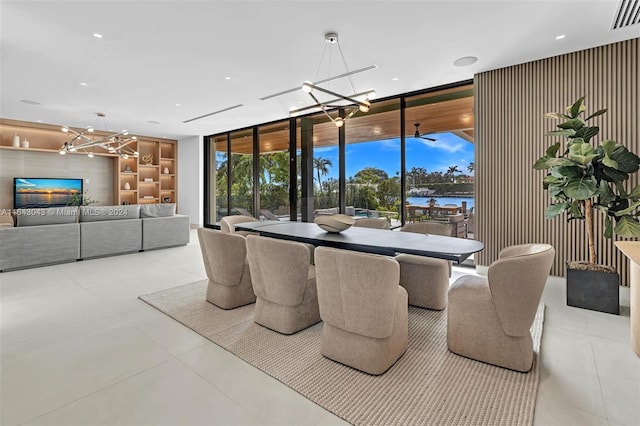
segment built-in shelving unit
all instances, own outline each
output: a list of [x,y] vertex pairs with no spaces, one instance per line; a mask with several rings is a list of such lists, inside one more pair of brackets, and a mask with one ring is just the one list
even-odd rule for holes
[[[113,204],[144,204],[168,202],[177,203],[177,141],[166,139],[138,136],[138,141],[128,145],[135,151],[140,152],[138,157],[131,156],[124,158],[97,148],[93,152],[95,156],[113,157]],[[69,136],[61,131],[62,126],[5,119],[0,119],[0,149],[8,150],[29,151],[49,153],[59,155],[60,148],[69,140]],[[18,135],[21,141],[29,140],[29,147],[13,147],[13,135]],[[110,134],[102,131],[95,131],[95,136],[106,136]],[[83,155],[87,157],[87,153],[69,152],[68,155]]]

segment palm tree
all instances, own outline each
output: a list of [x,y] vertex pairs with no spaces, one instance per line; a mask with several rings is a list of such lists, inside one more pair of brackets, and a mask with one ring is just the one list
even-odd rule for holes
[[445,174],[451,181],[455,183],[455,173],[461,173],[461,171],[459,170],[457,165],[454,165],[450,166]]
[[313,161],[314,163],[314,167],[317,173],[317,178],[320,191],[322,191],[322,187],[321,176],[325,176],[329,173],[329,169],[333,166],[331,160],[321,157],[314,157]]
[[467,167],[468,171],[471,173],[473,173],[475,169],[474,162],[470,162],[468,166]]

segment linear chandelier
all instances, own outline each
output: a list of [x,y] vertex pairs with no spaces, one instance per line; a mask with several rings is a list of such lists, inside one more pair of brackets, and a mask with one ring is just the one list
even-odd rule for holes
[[[94,126],[89,126],[80,132],[78,132],[64,125],[61,130],[71,136],[71,139],[63,144],[59,151],[59,155],[64,155],[69,152],[76,153],[86,153],[89,158],[93,158],[96,147],[104,150],[111,154],[114,154],[126,159],[130,157],[138,157],[140,154],[129,146],[132,142],[137,142],[137,136],[130,136],[126,130],[105,136],[94,136]],[[97,117],[105,118],[105,113],[97,113]]]
[[[338,127],[342,127],[346,121],[355,115],[359,111],[364,113],[368,112],[371,106],[370,101],[375,98],[376,92],[372,89],[357,94],[341,48],[338,39],[338,33],[327,33],[325,36],[325,43],[330,46],[329,57],[329,72],[331,72],[331,48],[336,44],[345,70],[345,74],[349,80],[353,94],[349,95],[343,95],[331,90],[327,88],[320,87],[317,82],[305,81],[300,88],[311,97],[315,104],[299,108],[295,108],[290,109],[290,115],[296,115],[302,112],[314,109],[319,109]],[[328,111],[336,108],[345,108],[345,110],[345,115],[333,118]],[[323,93],[334,97],[328,100],[322,101],[314,94],[314,91]],[[326,52],[326,44],[325,46],[316,75],[316,81]],[[351,106],[351,110],[347,110],[345,107]],[[322,81],[328,81],[333,79],[329,78]]]

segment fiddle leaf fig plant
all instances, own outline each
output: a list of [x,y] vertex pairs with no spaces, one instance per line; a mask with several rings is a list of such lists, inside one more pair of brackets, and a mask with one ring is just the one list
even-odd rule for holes
[[601,109],[583,119],[582,115],[587,111],[582,97],[567,108],[565,113],[547,113],[544,117],[560,120],[557,130],[547,132],[547,136],[563,136],[566,143],[558,142],[550,146],[542,157],[535,162],[533,168],[537,170],[549,170],[543,181],[543,187],[550,194],[551,204],[545,209],[545,217],[551,219],[566,212],[569,220],[585,220],[589,249],[589,264],[597,264],[593,232],[594,210],[600,210],[603,214],[605,225],[604,237],[610,238],[615,234],[624,237],[640,237],[640,211],[640,184],[628,191],[627,185],[630,174],[638,172],[640,165],[640,158],[616,141],[605,139],[596,145],[593,140],[599,133],[599,127],[586,125],[588,120],[606,113],[607,109]]

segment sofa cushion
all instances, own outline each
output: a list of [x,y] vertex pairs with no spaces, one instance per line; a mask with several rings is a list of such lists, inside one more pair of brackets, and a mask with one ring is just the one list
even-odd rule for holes
[[118,205],[114,206],[84,206],[80,208],[80,222],[92,222],[112,220],[139,219],[140,215],[140,206],[136,205]]
[[145,204],[140,206],[140,217],[143,218],[168,217],[175,215],[176,207],[176,203],[165,203],[163,204]]
[[16,226],[20,227],[25,226],[34,226],[43,225],[62,224],[77,223],[78,219],[78,207],[74,206],[69,207],[49,208],[19,209],[15,211],[16,221]]

